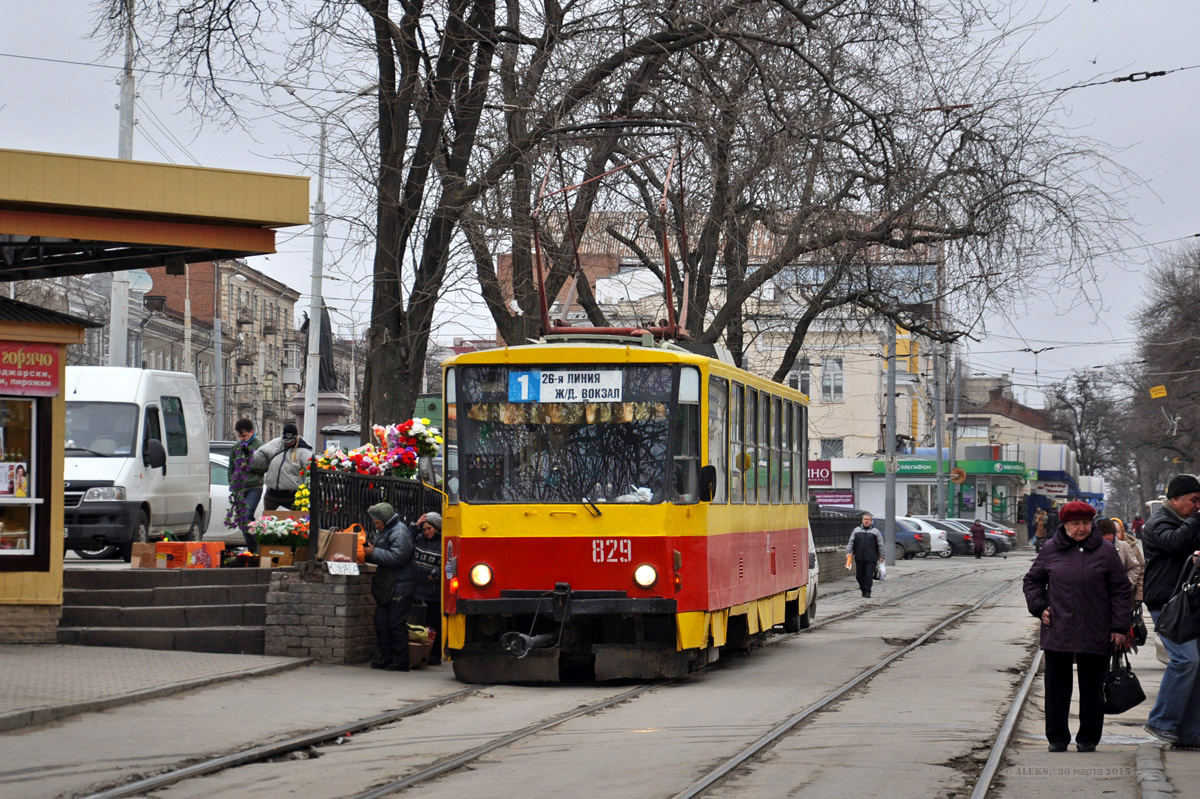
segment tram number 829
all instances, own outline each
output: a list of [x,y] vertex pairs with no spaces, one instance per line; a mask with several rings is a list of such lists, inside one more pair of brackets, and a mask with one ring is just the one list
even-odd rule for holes
[[632,561],[632,543],[630,539],[592,539],[592,562],[597,563],[623,563]]

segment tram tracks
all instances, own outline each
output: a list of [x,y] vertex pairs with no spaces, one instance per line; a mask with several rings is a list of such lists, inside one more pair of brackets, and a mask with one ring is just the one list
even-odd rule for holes
[[[471,696],[481,690],[482,686],[467,688],[350,723],[221,756],[88,795],[85,799],[117,799],[139,795],[227,769],[267,760],[332,741],[351,733],[369,731]],[[382,799],[463,768],[487,754],[581,717],[599,712],[687,678],[677,678],[645,684],[547,718],[517,730],[496,736],[469,750],[442,759],[403,777],[352,795],[356,799]],[[795,633],[784,633],[765,638],[762,645],[773,645],[824,627],[907,602],[916,597],[977,573],[977,568],[911,591],[887,601],[862,605],[814,622],[808,629]],[[990,593],[970,608],[953,614],[906,647],[890,655],[833,696],[801,712],[811,715],[886,667],[893,661],[924,643],[943,629],[978,608],[989,598],[1010,585],[1011,581]],[[732,659],[724,658],[713,666],[718,668]],[[752,752],[739,762],[752,758]],[[803,720],[794,718],[793,726]]]
[[682,791],[674,795],[673,799],[693,799],[703,795],[772,746],[812,716],[827,708],[859,686],[867,682],[901,658],[924,645],[944,630],[983,607],[992,599],[1011,587],[1021,577],[1016,577],[991,590],[971,606],[947,616],[909,644],[893,652],[828,693],[817,701],[779,723],[735,755],[709,771]]

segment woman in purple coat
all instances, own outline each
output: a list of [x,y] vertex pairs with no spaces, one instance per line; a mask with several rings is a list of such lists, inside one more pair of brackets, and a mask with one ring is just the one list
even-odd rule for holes
[[1094,752],[1101,737],[1104,715],[1101,706],[1101,687],[1111,650],[1124,650],[1132,612],[1132,588],[1116,550],[1091,526],[1095,511],[1089,504],[1077,501],[1065,504],[1058,513],[1063,524],[1043,547],[1024,579],[1024,592],[1030,614],[1041,619],[1041,642],[1045,663],[1045,726],[1050,752],[1065,752],[1070,741],[1069,712],[1073,686],[1072,665],[1077,665],[1080,694],[1079,708],[1080,724],[1075,737],[1077,752]]
[[977,559],[981,559],[984,552],[986,537],[984,528],[980,520],[976,519],[970,529],[975,557]]

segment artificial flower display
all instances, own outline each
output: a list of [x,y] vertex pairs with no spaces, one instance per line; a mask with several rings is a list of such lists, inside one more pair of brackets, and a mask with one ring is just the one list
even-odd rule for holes
[[386,426],[376,425],[371,428],[379,444],[368,444],[349,451],[338,449],[325,452],[317,458],[317,466],[321,469],[356,473],[371,476],[390,476],[412,479],[417,476],[418,459],[423,456],[436,457],[440,452],[443,441],[440,431],[435,427],[430,426],[430,420],[414,418],[400,423]]
[[249,526],[250,531],[259,545],[280,545],[294,548],[309,545],[309,523],[307,519],[278,518],[265,517],[252,522]]

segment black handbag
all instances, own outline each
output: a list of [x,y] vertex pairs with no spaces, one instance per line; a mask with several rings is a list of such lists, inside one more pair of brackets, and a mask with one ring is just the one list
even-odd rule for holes
[[1174,643],[1181,644],[1200,638],[1200,575],[1196,571],[1195,559],[1189,559],[1187,568],[1183,570],[1180,582],[1170,599],[1163,607],[1155,624],[1156,631]]
[[1103,678],[1101,691],[1102,709],[1105,714],[1121,714],[1145,701],[1146,696],[1135,673],[1132,669],[1126,652],[1113,652],[1110,668]]
[[1133,613],[1131,629],[1133,630],[1133,642],[1135,646],[1140,647],[1145,645],[1148,639],[1148,631],[1144,619],[1142,606],[1140,602],[1136,602],[1136,608]]

